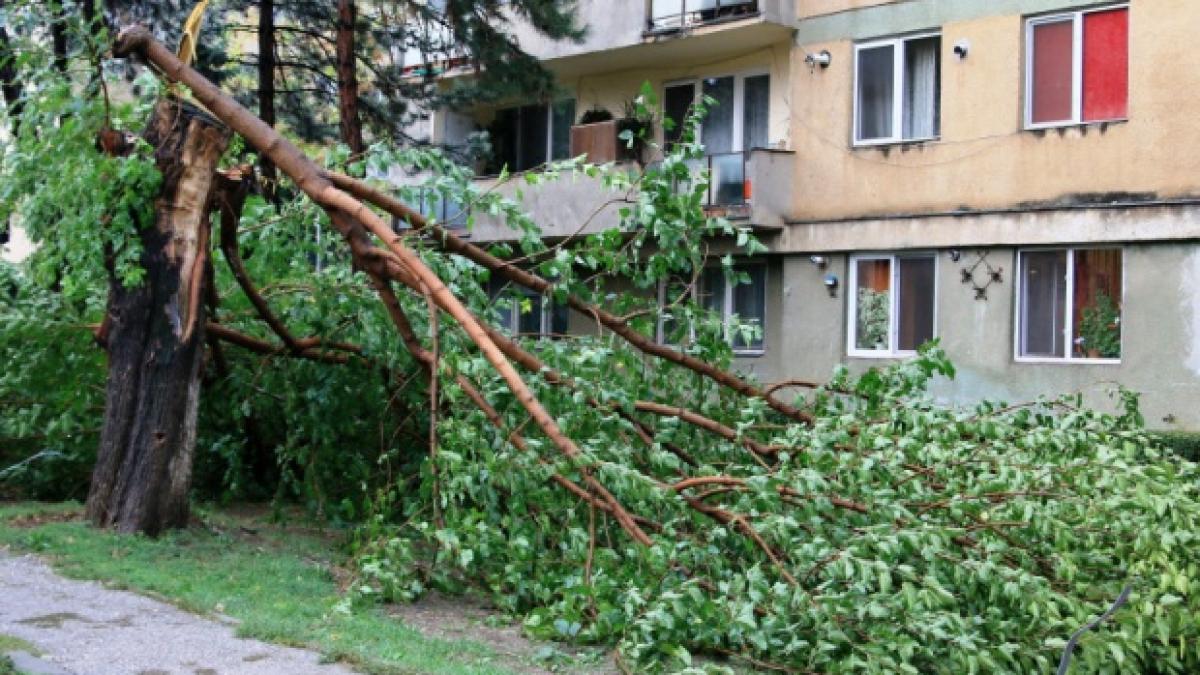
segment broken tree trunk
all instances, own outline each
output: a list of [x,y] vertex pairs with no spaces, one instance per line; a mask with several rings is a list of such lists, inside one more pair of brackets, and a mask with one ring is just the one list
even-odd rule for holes
[[114,277],[110,279],[107,343],[109,367],[105,421],[87,504],[87,516],[97,526],[155,535],[163,530],[186,525],[196,429],[205,320],[203,295],[209,236],[209,195],[218,161],[231,137],[227,128],[194,107],[169,98],[161,100],[149,121],[144,137],[155,149],[155,159],[164,179],[155,206],[155,226],[141,232],[146,277],[141,285],[129,289]]

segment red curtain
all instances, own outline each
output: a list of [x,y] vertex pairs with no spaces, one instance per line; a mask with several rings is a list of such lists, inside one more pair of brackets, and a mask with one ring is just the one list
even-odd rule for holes
[[1084,121],[1092,121],[1123,118],[1127,116],[1128,92],[1128,8],[1084,14],[1084,58],[1083,115]]

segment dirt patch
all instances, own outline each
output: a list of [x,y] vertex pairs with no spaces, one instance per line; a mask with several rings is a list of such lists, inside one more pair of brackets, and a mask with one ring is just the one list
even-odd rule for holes
[[410,627],[429,637],[450,640],[468,640],[484,644],[496,651],[505,666],[518,672],[548,675],[555,673],[573,673],[579,675],[610,675],[619,673],[605,650],[529,640],[523,635],[520,626],[506,622],[493,609],[477,599],[453,597],[435,593],[430,593],[415,603],[389,606],[389,613]]

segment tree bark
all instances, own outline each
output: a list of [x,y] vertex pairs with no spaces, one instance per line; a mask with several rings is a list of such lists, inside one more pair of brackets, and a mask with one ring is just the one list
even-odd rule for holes
[[197,108],[165,98],[156,107],[144,136],[155,149],[155,159],[164,179],[156,204],[156,225],[141,232],[146,277],[141,285],[129,289],[115,278],[110,278],[108,350],[109,368],[105,421],[87,504],[87,516],[97,526],[155,535],[166,529],[187,525],[205,325],[204,288],[209,236],[209,197],[217,163],[229,140],[230,131]]
[[339,106],[340,127],[342,140],[350,149],[353,155],[360,156],[365,150],[358,105],[358,84],[356,72],[355,37],[356,12],[354,0],[338,0],[338,15],[336,37],[336,68],[338,76]]
[[[258,91],[259,117],[268,125],[274,127],[276,123],[275,98],[275,43],[274,0],[260,0],[258,35],[258,68],[259,86]],[[277,173],[274,163],[265,154],[259,155],[265,195],[269,201],[275,202]]]

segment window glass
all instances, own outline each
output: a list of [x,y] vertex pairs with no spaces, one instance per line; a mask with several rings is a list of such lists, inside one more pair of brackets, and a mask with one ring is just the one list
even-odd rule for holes
[[891,320],[891,259],[862,259],[855,262],[856,279],[855,348],[868,351],[885,351],[889,349],[889,335]]
[[688,115],[689,111],[695,100],[695,86],[690,83],[666,87],[664,99],[664,111],[665,117],[673,122],[673,128],[665,131],[665,139],[668,145],[681,141],[683,127]]
[[1120,249],[1089,249],[1074,251],[1073,320],[1073,355],[1078,358],[1093,358],[1116,359],[1121,357],[1121,314],[1122,258]]
[[769,146],[769,114],[770,80],[768,75],[746,77],[744,82],[743,141],[743,148],[747,150]]
[[575,120],[575,101],[571,99],[554,104],[552,108],[552,118],[551,122],[552,132],[551,160],[557,160],[570,158],[570,132]]
[[1084,49],[1083,116],[1085,121],[1123,118],[1127,116],[1128,84],[1128,9],[1092,12],[1084,15]]
[[1032,111],[1031,120],[1034,124],[1069,120],[1073,119],[1074,25],[1073,18],[1051,23],[1035,24],[1032,29]]
[[1067,298],[1067,251],[1032,251],[1021,254],[1021,270],[1020,355],[1030,357],[1064,357],[1064,332]]
[[740,323],[757,325],[760,329],[748,342],[740,331],[733,333],[732,342],[735,349],[760,350],[763,346],[763,328],[765,324],[766,268],[762,265],[752,265],[740,269],[749,275],[749,283],[739,284],[733,287],[731,313],[738,316]]
[[940,74],[941,36],[910,40],[904,43],[905,57],[904,67],[903,120],[903,138],[907,140],[913,139],[934,138],[940,134]]
[[515,170],[521,171],[530,170],[546,162],[547,158],[547,144],[549,139],[548,116],[547,107],[543,105],[521,107],[520,111],[518,156]]
[[896,346],[899,351],[914,351],[924,343],[934,338],[935,332],[935,260],[929,257],[917,258],[897,258],[898,285],[897,332]]
[[734,97],[735,84],[733,76],[716,78],[706,78],[703,83],[703,93],[705,97],[710,97],[716,101],[708,106],[706,115],[702,123],[702,138],[707,154],[731,153],[734,149],[733,141],[734,115],[735,108]]
[[894,48],[891,44],[883,46],[863,49],[858,52],[858,120],[857,139],[862,140],[886,139],[893,137],[894,95]]

